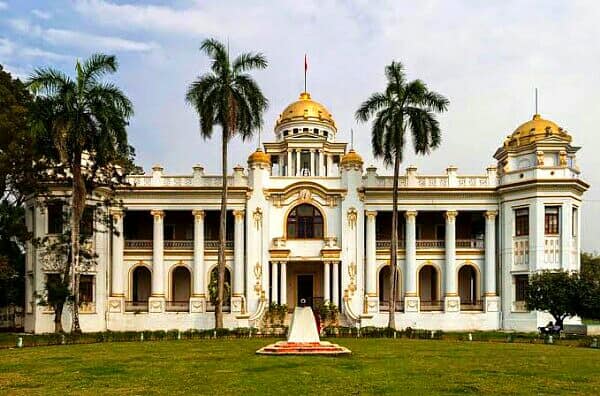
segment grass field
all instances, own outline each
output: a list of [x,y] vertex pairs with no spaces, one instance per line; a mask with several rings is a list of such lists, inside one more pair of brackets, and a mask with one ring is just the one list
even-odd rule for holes
[[435,393],[458,394],[468,393],[573,394],[596,394],[600,388],[600,350],[544,345],[393,339],[345,339],[335,340],[354,351],[351,357],[281,357],[255,356],[254,351],[270,341],[263,339],[240,339],[236,340],[198,340],[55,346],[5,350],[0,350],[0,394],[52,395],[65,393],[127,395],[152,394],[278,394],[284,396],[295,394],[352,394],[391,393],[416,394]]

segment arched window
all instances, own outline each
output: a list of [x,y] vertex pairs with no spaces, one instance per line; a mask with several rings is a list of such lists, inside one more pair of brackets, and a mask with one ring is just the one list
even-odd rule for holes
[[301,204],[293,209],[289,214],[287,220],[287,238],[323,238],[323,218],[321,212],[314,206],[307,204]]
[[[379,295],[380,311],[389,312],[390,304],[391,278],[391,270],[389,265],[385,265],[387,266],[382,267],[379,273]],[[401,276],[400,271],[396,270],[396,311],[402,311],[403,309]]]

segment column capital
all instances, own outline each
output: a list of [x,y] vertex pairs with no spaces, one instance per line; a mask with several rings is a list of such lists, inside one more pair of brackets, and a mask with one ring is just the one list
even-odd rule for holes
[[486,211],[484,215],[487,220],[494,220],[498,213],[497,211],[491,210],[490,211]]
[[245,210],[233,210],[233,214],[236,220],[239,220],[243,219],[245,212]]
[[313,153],[318,150],[314,148],[310,148],[309,150],[312,154]]
[[156,209],[154,209],[150,211],[150,214],[156,218],[160,218],[160,219],[164,218],[165,214],[164,210]]
[[454,210],[449,210],[444,213],[444,215],[445,219],[450,221],[455,220],[457,215],[458,215],[458,211]]
[[376,217],[377,215],[377,211],[373,210],[366,210],[365,213],[366,216],[369,217]]
[[205,215],[205,211],[201,209],[195,209],[191,211],[193,212],[192,213],[195,218],[195,219],[200,220],[204,219]]
[[409,210],[405,212],[405,218],[408,219],[412,218],[412,219],[416,218],[416,217],[418,213],[416,210]]
[[125,216],[125,211],[121,208],[110,208],[110,213],[114,219],[119,219]]

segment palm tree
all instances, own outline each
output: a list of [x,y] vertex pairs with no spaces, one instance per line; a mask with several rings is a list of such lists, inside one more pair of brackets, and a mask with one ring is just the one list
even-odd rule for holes
[[355,114],[355,118],[360,122],[366,122],[374,116],[371,132],[371,137],[374,156],[383,159],[386,166],[393,165],[394,169],[393,178],[392,203],[392,226],[390,256],[390,292],[389,327],[395,328],[396,283],[398,235],[398,185],[400,164],[402,160],[406,137],[405,132],[409,131],[416,154],[426,154],[440,145],[441,133],[435,114],[446,111],[449,103],[448,99],[441,95],[428,89],[425,83],[418,79],[407,83],[402,63],[394,61],[385,68],[387,83],[385,91],[372,94],[367,100],[363,102]]
[[247,72],[253,69],[263,69],[267,67],[267,59],[260,53],[244,53],[239,55],[231,63],[228,50],[223,44],[215,39],[207,39],[202,42],[200,49],[211,59],[211,70],[197,78],[188,88],[186,100],[198,113],[200,125],[200,134],[205,139],[212,138],[214,125],[220,126],[222,134],[221,138],[222,158],[222,187],[219,238],[217,294],[215,312],[215,328],[223,328],[223,316],[222,311],[224,290],[226,229],[227,191],[227,163],[228,143],[234,136],[239,134],[244,140],[250,138],[263,124],[263,113],[268,106],[268,102],[255,81]]
[[128,145],[126,128],[129,118],[134,114],[131,102],[119,88],[111,83],[103,82],[102,78],[107,74],[116,72],[118,66],[116,57],[102,54],[95,54],[83,62],[77,61],[75,67],[74,79],[60,71],[52,68],[36,69],[29,79],[28,86],[37,96],[37,106],[34,106],[32,117],[41,141],[46,141],[45,155],[56,164],[60,164],[71,176],[70,227],[70,250],[63,274],[64,279],[69,279],[73,301],[73,316],[72,331],[80,332],[78,308],[79,302],[79,269],[81,249],[81,236],[80,229],[88,195],[93,187],[89,182],[96,169],[130,158],[133,149]]

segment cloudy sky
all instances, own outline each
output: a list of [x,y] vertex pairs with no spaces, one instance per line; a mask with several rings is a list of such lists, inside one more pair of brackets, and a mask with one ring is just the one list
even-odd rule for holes
[[[600,123],[600,43],[600,3],[593,1],[375,1],[232,1],[0,0],[0,63],[12,73],[26,78],[36,66],[51,65],[71,73],[75,60],[99,51],[118,55],[120,69],[114,80],[134,101],[136,113],[130,128],[130,139],[137,151],[137,161],[148,170],[153,163],[160,162],[171,173],[189,173],[193,164],[200,163],[211,173],[220,170],[217,143],[200,139],[195,114],[183,101],[187,85],[208,68],[206,58],[197,50],[202,39],[210,36],[229,41],[232,54],[242,51],[263,51],[269,61],[269,69],[255,74],[271,105],[266,115],[263,140],[270,139],[276,117],[287,104],[296,99],[303,86],[303,56],[307,52],[309,60],[308,86],[313,98],[327,105],[338,123],[340,140],[349,140],[349,128],[356,130],[356,147],[369,164],[380,165],[372,158],[367,125],[357,125],[352,115],[361,101],[384,86],[383,67],[394,59],[405,63],[409,78],[420,78],[452,101],[448,112],[440,117],[443,133],[443,145],[428,158],[407,155],[406,164],[416,164],[420,172],[442,174],[449,164],[457,165],[461,174],[484,173],[486,167],[494,162],[492,155],[507,134],[534,114],[534,87],[540,90],[540,113],[572,132],[574,144],[582,147],[578,157],[584,178],[593,185],[585,196],[583,248],[587,250],[600,250],[600,154],[596,128]],[[231,148],[232,165],[243,164],[256,143],[235,141]]]

